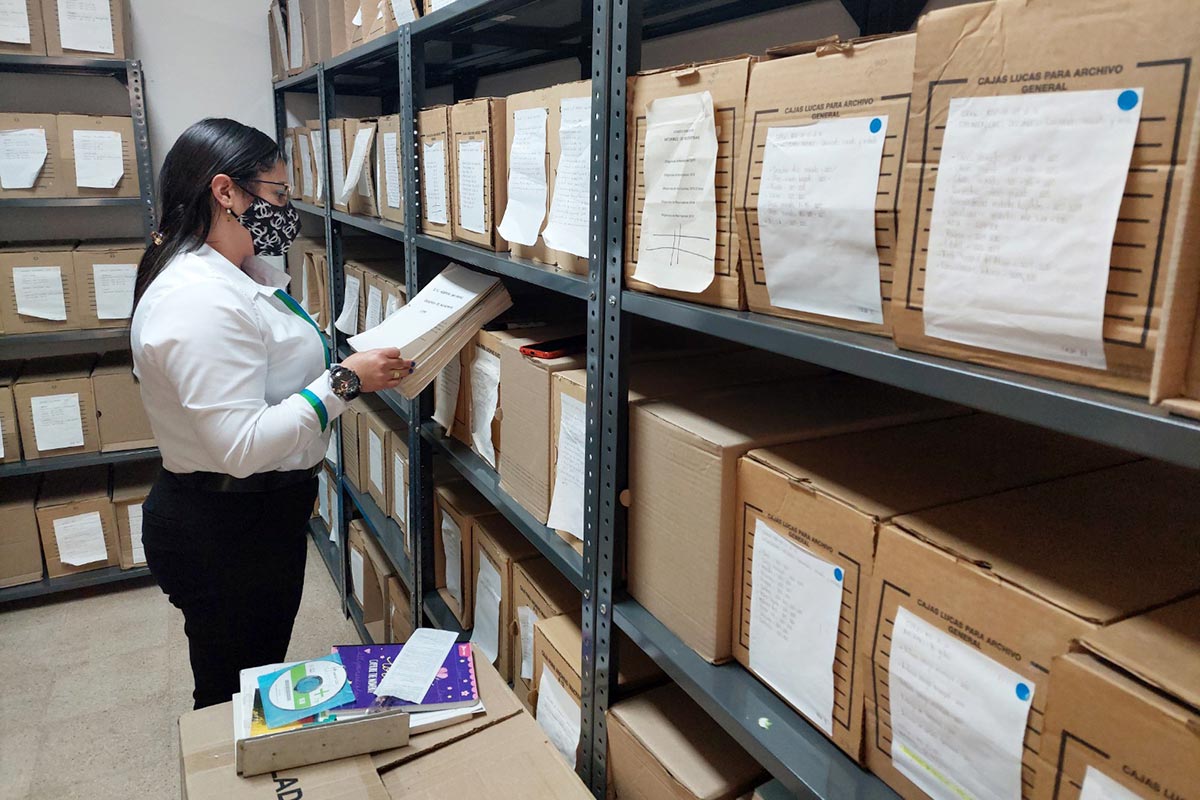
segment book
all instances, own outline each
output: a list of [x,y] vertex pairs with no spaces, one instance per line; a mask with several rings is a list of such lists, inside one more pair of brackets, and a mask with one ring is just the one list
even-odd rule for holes
[[450,652],[425,696],[419,703],[412,703],[395,698],[376,696],[375,690],[403,648],[404,644],[360,645],[335,646],[334,650],[342,659],[354,697],[354,701],[338,709],[337,713],[344,716],[355,713],[366,713],[370,709],[404,710],[411,712],[423,712],[473,707],[480,701],[471,644],[459,642]]
[[338,655],[334,653],[320,658],[303,661],[257,678],[257,684],[266,725],[273,732],[287,725],[352,702],[354,697],[345,668]]

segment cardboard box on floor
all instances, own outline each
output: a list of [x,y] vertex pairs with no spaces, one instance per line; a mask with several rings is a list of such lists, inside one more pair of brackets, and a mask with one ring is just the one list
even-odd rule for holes
[[676,684],[671,683],[642,693],[613,705],[607,712],[608,748],[608,798],[626,800],[729,800],[749,791],[767,777],[765,770],[723,730]]
[[[735,194],[735,216],[740,246],[740,264],[747,305],[753,311],[890,336],[889,316],[897,237],[900,176],[912,94],[912,67],[916,46],[915,34],[837,41],[837,37],[768,51],[768,58],[752,65],[745,109],[745,134],[738,143]],[[865,116],[887,119],[875,209],[875,235],[878,253],[883,324],[862,322],[784,308],[772,304],[767,285],[758,229],[759,190],[768,131],[775,127],[807,125],[822,120]]]
[[24,12],[29,31],[29,42],[25,43],[20,42],[0,41],[0,54],[7,55],[40,56],[46,56],[46,45],[41,6],[41,0],[25,0],[17,5],[17,14],[21,5],[25,5]]
[[20,461],[22,457],[17,408],[12,386],[19,376],[22,366],[20,361],[0,362],[0,463],[10,463]]
[[[754,560],[757,528],[764,525],[795,549],[842,571],[841,611],[837,621],[837,656],[832,664],[834,695],[830,697],[831,740],[855,760],[862,758],[862,682],[869,679],[859,664],[867,627],[866,598],[874,566],[876,541],[881,527],[894,516],[1131,461],[1132,455],[996,416],[977,414],[753,450],[739,460],[734,589],[733,657],[794,706],[799,689],[772,683],[784,676],[803,674],[793,661],[786,665],[772,660],[773,652],[752,656],[751,621]],[[780,616],[793,607],[784,598]],[[788,572],[792,567],[777,562],[774,567]],[[755,668],[765,662],[765,674]]]
[[[133,302],[133,284],[132,280],[145,249],[143,240],[120,240],[83,242],[76,247],[72,257],[78,301],[78,314],[81,327],[88,329],[99,328],[128,327],[131,323]],[[98,288],[106,307],[101,310],[97,295]],[[121,282],[126,276],[130,279],[128,284]],[[113,274],[118,269],[124,274]]]
[[387,578],[387,600],[388,618],[387,641],[393,643],[404,643],[413,634],[414,630],[411,602],[409,593],[397,576],[393,575]]
[[[738,265],[739,249],[733,215],[734,186],[740,182],[736,171],[737,139],[742,133],[747,88],[753,57],[741,56],[733,58],[639,73],[629,81],[628,118],[628,141],[629,153],[627,178],[625,279],[627,288],[694,302],[736,309],[746,308]],[[703,292],[695,293],[665,290],[635,279],[646,187],[644,167],[648,106],[657,99],[706,92],[711,93],[717,131],[718,150],[715,174],[716,198],[716,250],[713,281]]]
[[[472,581],[474,588],[474,623],[478,631],[480,614],[494,615],[497,634],[497,658],[495,665],[503,679],[513,680],[513,641],[511,631],[516,618],[514,607],[514,571],[517,564],[540,556],[537,548],[500,514],[480,518],[475,522],[472,534],[474,550]],[[481,599],[478,590],[481,565],[486,560],[500,577],[499,603],[494,607],[481,607]]]
[[[43,243],[22,243],[0,247],[0,318],[3,322],[3,331],[7,334],[32,333],[79,329],[82,325],[82,316],[73,265],[73,244]],[[66,317],[62,321],[19,313],[20,303],[16,290],[15,270],[24,269],[40,270],[46,268],[58,268]],[[44,277],[38,272],[25,274]]]
[[18,476],[0,482],[0,518],[4,518],[4,525],[0,527],[0,588],[41,581],[43,574],[42,551],[35,505],[40,476]]
[[[905,348],[1146,396],[1155,372],[1154,400],[1188,393],[1184,364],[1192,335],[1176,328],[1192,328],[1200,279],[1200,237],[1196,236],[1200,206],[1190,189],[1200,152],[1200,139],[1195,135],[1197,96],[1187,83],[1185,64],[1200,60],[1200,43],[1189,33],[1200,25],[1200,6],[1160,0],[1114,6],[1100,13],[1086,0],[1031,5],[1019,0],[1002,0],[943,9],[924,15],[919,22],[913,98],[900,207],[902,222],[895,276],[892,317],[896,342]],[[1107,370],[1097,370],[954,343],[925,335],[923,303],[931,211],[936,201],[936,174],[950,103],[960,97],[1012,95],[1034,91],[1084,91],[1144,87],[1141,121],[1114,237],[1103,320]],[[1169,338],[1161,339],[1164,318],[1179,316]],[[1155,30],[1155,36],[1128,37],[1118,31]]]
[[364,491],[365,484],[362,479],[360,467],[358,419],[359,414],[368,407],[362,395],[350,403],[340,417],[341,455],[344,476],[359,492]]
[[[453,151],[450,133],[450,107],[444,105],[421,110],[418,114],[418,161],[422,216],[420,229],[422,233],[450,240],[455,238],[455,214],[452,208],[452,177],[454,173]],[[428,170],[426,153],[427,149],[436,149],[440,144],[444,163],[440,178]]]
[[[107,19],[91,20],[91,4],[83,10],[78,11],[79,17],[75,24],[86,25],[90,33],[96,36],[98,47],[80,50],[63,44],[58,0],[41,0],[44,31],[47,55],[74,57],[86,56],[124,60],[132,57],[132,31],[127,0],[110,0],[106,3],[100,3],[101,9],[107,4]],[[107,36],[111,27],[111,39]]]
[[377,542],[361,520],[352,520],[348,528],[351,594],[362,611],[364,625],[375,642],[386,641],[386,620],[385,605],[387,573],[380,575],[379,562],[382,559]]
[[405,189],[400,146],[400,119],[399,114],[379,117],[375,153],[375,162],[377,209],[378,216],[384,220],[402,224],[404,220],[404,205]]
[[[1018,680],[1016,692],[1004,687],[1003,697],[1030,701],[1022,751],[1016,741],[996,742],[993,753],[1022,753],[1019,780],[1028,797],[1054,775],[1040,771],[1037,754],[1044,728],[1048,680],[1053,677],[1053,659],[1067,653],[1073,640],[1091,635],[1104,626],[1196,592],[1200,585],[1200,564],[1195,557],[1195,540],[1200,528],[1200,495],[1194,492],[1195,472],[1152,461],[1140,461],[897,517],[880,532],[860,659],[864,682],[866,765],[907,800],[926,795],[893,764],[892,750],[902,748],[940,773],[938,783],[963,783],[962,770],[977,773],[982,764],[972,761],[972,738],[945,721],[951,718],[942,705],[953,698],[934,698],[920,686],[891,672],[891,654],[901,647],[915,670],[949,672],[966,693],[994,684],[981,676]],[[895,725],[891,711],[900,686],[922,719]],[[940,742],[933,751],[914,733],[895,743],[895,728],[927,731]],[[961,759],[959,771],[947,766],[946,759]]]
[[[13,388],[25,459],[53,456],[100,452],[100,443],[95,403],[90,375],[94,355],[48,358],[28,362]],[[83,442],[77,445],[58,446],[66,440]],[[77,412],[80,426],[75,427],[72,418]]]
[[[118,565],[117,524],[108,491],[108,468],[103,465],[62,472],[48,473],[43,480],[36,504],[36,514],[48,576],[52,578]],[[98,557],[84,561],[86,557],[93,554]]]
[[[454,216],[453,239],[497,251],[506,251],[509,245],[500,235],[497,229],[507,201],[507,163],[505,102],[503,98],[476,98],[457,103],[450,108],[450,130],[453,141],[455,170],[452,181],[452,205]],[[464,167],[469,165],[462,155],[473,142],[482,144],[482,176],[471,176],[471,182],[464,181]],[[464,220],[472,221],[463,215],[464,197],[470,209],[475,204],[482,203],[482,230],[476,230],[465,226]]]
[[578,614],[582,604],[582,594],[545,558],[532,558],[513,564],[513,621],[510,626],[510,650],[512,654],[512,680],[515,693],[527,710],[532,714],[536,709],[529,699],[534,689],[534,643],[536,622],[563,614]]
[[[472,628],[474,602],[473,597],[474,555],[473,532],[477,519],[500,513],[480,493],[464,480],[452,480],[436,484],[434,494],[434,561],[435,583],[437,590],[464,629]],[[448,547],[447,531],[456,528],[459,533],[457,560],[453,544]],[[456,571],[459,590],[458,597],[451,590]]]
[[364,488],[385,515],[391,515],[393,498],[392,471],[389,466],[393,438],[407,436],[407,424],[376,395],[366,395],[363,409],[358,417],[359,451],[359,477],[365,484]]
[[[62,168],[57,116],[53,114],[28,114],[0,113],[0,131],[9,130],[40,129],[44,132],[47,154],[32,188],[27,189],[5,188],[0,185],[0,198],[26,198],[37,197],[50,198],[63,196]],[[4,52],[3,44],[0,44],[0,53]],[[27,0],[32,3],[37,0]]]
[[127,569],[146,565],[142,541],[142,506],[160,472],[160,464],[156,461],[113,465],[111,498],[116,519],[120,567]]
[[[133,125],[131,117],[117,116],[93,116],[59,114],[57,120],[61,173],[62,178],[59,184],[60,193],[66,197],[138,197],[140,192],[137,158],[135,154]],[[123,172],[114,188],[81,187],[77,185],[76,159],[74,137],[76,131],[87,132],[96,131],[120,133]]]
[[154,446],[155,438],[141,398],[139,387],[134,377],[132,358],[128,352],[109,352],[102,357],[92,369],[92,383],[96,410],[101,452],[110,452]]

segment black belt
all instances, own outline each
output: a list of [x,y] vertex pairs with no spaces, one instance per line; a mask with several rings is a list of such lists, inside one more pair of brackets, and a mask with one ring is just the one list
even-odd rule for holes
[[166,474],[183,487],[203,491],[237,493],[259,493],[273,491],[309,481],[318,475],[322,466],[319,464],[308,469],[257,473],[244,478],[236,478],[226,474],[210,472],[174,473],[164,470]]

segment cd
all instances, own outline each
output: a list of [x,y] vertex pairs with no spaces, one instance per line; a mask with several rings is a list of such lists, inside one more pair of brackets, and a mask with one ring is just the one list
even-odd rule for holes
[[327,660],[314,660],[300,663],[278,675],[269,688],[268,699],[276,708],[292,711],[309,709],[322,704],[334,698],[346,684],[347,675],[343,665]]

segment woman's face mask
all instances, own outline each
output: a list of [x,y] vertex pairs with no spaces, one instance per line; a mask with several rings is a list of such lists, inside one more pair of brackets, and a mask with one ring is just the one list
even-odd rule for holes
[[252,199],[250,206],[236,218],[251,234],[255,254],[259,256],[281,256],[285,254],[298,235],[300,228],[300,214],[289,201],[284,206],[277,206],[251,193]]

